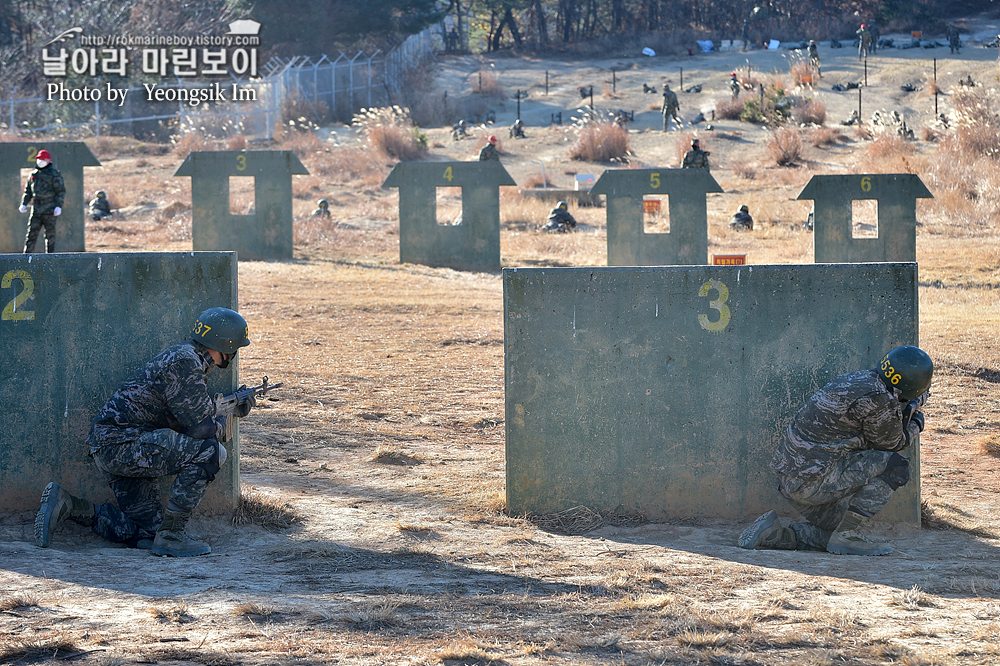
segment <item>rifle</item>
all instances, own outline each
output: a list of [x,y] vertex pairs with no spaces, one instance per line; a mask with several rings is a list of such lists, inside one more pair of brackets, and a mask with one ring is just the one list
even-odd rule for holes
[[269,392],[282,386],[283,381],[269,386],[268,376],[264,376],[261,385],[248,388],[244,387],[225,397],[220,393],[215,395],[216,417],[222,416],[226,417],[225,436],[226,441],[231,439],[233,431],[233,415],[238,407],[243,405],[251,399],[263,397]]
[[902,411],[902,421],[904,429],[908,425],[913,415],[923,407],[930,395],[929,389],[913,400],[909,401]]

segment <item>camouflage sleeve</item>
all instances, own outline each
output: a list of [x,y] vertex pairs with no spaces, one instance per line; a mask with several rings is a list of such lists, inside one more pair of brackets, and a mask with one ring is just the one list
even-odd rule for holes
[[867,396],[859,401],[858,406],[862,415],[862,437],[868,448],[889,451],[898,451],[906,447],[909,443],[909,438],[903,430],[901,404],[894,397],[886,395]]
[[205,374],[194,359],[179,359],[170,366],[169,377],[165,377],[164,395],[170,411],[185,430],[193,428],[215,414],[214,404],[208,392]]
[[53,191],[55,199],[55,207],[63,208],[63,206],[66,189],[65,187],[64,180],[60,172],[57,172],[54,176],[52,182]]

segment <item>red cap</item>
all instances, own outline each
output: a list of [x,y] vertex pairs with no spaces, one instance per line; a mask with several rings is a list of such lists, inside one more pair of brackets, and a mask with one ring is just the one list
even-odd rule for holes
[[44,149],[39,151],[36,155],[36,159],[43,159],[41,160],[51,161],[51,154],[46,150]]
[[731,72],[731,77],[735,77],[736,76],[736,72]]
[[494,145],[497,141],[497,137],[494,135],[490,135],[488,138],[488,142]]
[[863,30],[866,27],[865,24],[861,24],[860,28],[861,27]]

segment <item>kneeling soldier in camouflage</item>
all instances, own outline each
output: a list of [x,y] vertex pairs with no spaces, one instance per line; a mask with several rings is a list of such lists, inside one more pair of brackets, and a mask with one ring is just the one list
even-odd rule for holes
[[[216,417],[216,406],[207,389],[206,374],[214,367],[227,368],[239,349],[250,344],[246,320],[234,310],[213,307],[199,315],[190,339],[166,349],[132,374],[102,408],[94,420],[87,440],[94,462],[107,479],[118,503],[95,504],[73,496],[53,482],[44,489],[34,527],[37,546],[48,547],[56,525],[67,517],[92,527],[93,532],[106,539],[139,548],[150,548],[155,555],[190,556],[211,553],[209,544],[192,539],[184,531],[185,524],[227,458],[225,417]],[[159,477],[175,475],[165,513],[159,491]],[[244,418],[256,404],[252,395],[233,415]]]
[[885,555],[892,552],[891,546],[872,542],[856,531],[864,520],[882,511],[894,491],[908,482],[910,477],[908,459],[896,452],[905,449],[924,428],[924,418],[919,409],[926,401],[934,367],[929,356],[918,347],[899,346],[888,353],[877,368],[841,375],[812,395],[792,420],[770,464],[778,476],[778,490],[806,520],[783,528],[774,510],[763,515],[742,533],[738,542],[741,547],[751,549],[824,550],[831,553],[854,555]]

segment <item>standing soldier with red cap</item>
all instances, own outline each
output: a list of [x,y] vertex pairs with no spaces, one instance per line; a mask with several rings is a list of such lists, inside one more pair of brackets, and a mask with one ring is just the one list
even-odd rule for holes
[[489,135],[487,143],[481,150],[478,159],[480,161],[499,161],[500,155],[497,145],[498,141],[496,135]]
[[65,193],[65,185],[60,172],[53,166],[50,153],[43,149],[36,154],[36,162],[37,168],[32,171],[27,182],[19,209],[21,213],[27,212],[27,205],[31,203],[31,211],[25,245],[23,252],[28,253],[33,251],[40,230],[44,226],[45,236],[46,252],[55,253],[56,217],[61,214]]

